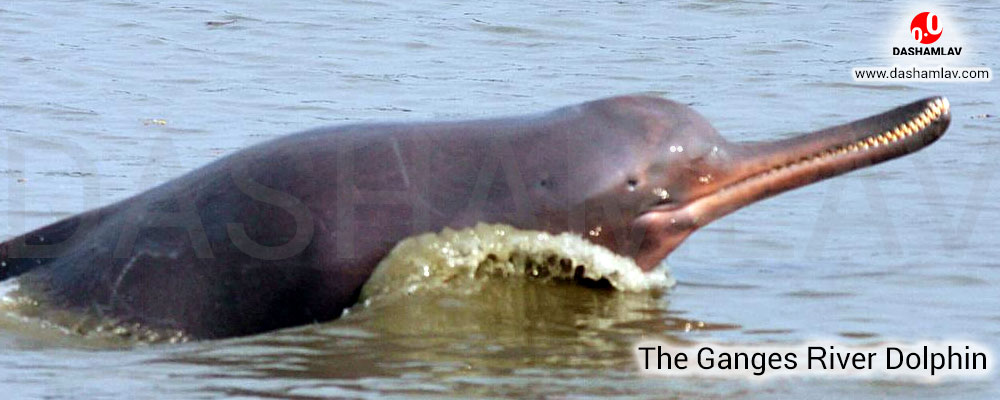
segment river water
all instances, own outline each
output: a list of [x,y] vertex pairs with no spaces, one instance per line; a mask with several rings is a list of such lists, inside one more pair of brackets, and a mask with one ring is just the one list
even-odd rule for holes
[[[1000,352],[1000,205],[1000,157],[1000,94],[995,83],[855,83],[850,68],[893,64],[885,41],[921,10],[910,5],[844,1],[825,5],[735,1],[653,2],[536,1],[465,4],[454,2],[161,2],[39,0],[0,3],[0,237],[4,238],[131,195],[253,143],[308,128],[344,122],[470,118],[534,112],[614,94],[648,91],[692,105],[732,141],[777,138],[847,121],[931,95],[947,95],[954,118],[944,139],[916,155],[807,187],[749,207],[696,233],[668,260],[678,285],[658,296],[518,281],[492,283],[475,296],[431,294],[405,304],[358,312],[343,320],[238,339],[108,350],[66,335],[5,326],[0,332],[0,390],[5,398],[321,398],[325,397],[834,398],[1000,398],[997,379],[926,384],[878,380],[774,380],[761,384],[743,380],[667,379],[640,375],[633,357],[634,343],[642,338],[736,344],[790,344],[820,338],[859,345],[891,340],[973,340]],[[989,1],[938,5],[965,46],[960,66],[997,66],[1000,7]]]

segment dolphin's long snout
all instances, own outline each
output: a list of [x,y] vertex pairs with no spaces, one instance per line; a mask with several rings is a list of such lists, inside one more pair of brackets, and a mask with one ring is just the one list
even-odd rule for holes
[[741,143],[735,147],[733,168],[716,190],[691,202],[684,208],[694,217],[696,226],[700,226],[753,202],[824,179],[908,154],[922,149],[942,136],[950,123],[950,104],[945,97],[932,97],[863,119],[792,138],[768,142]]

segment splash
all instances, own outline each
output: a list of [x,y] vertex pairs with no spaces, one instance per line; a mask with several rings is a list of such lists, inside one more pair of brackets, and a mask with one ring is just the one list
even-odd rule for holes
[[439,233],[427,233],[408,238],[398,243],[386,258],[382,260],[362,290],[360,304],[367,306],[374,301],[387,301],[426,290],[453,290],[474,292],[478,284],[490,277],[573,282],[588,286],[609,287],[620,291],[635,292],[661,290],[671,287],[675,282],[665,265],[645,274],[632,259],[618,255],[577,235],[566,233],[555,235],[538,231],[520,230],[506,225],[481,223],[472,228],[458,230],[446,229]]
[[169,329],[160,329],[97,315],[87,310],[69,310],[49,305],[44,296],[38,296],[39,290],[32,290],[30,282],[26,285],[22,277],[0,281],[0,330],[18,332],[24,337],[43,339],[50,343],[58,343],[72,347],[117,348],[159,343],[180,343],[192,339],[181,331]]

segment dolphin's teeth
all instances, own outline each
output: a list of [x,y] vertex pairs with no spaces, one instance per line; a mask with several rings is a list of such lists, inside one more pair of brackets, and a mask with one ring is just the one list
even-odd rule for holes
[[926,109],[920,114],[913,118],[879,134],[870,136],[852,143],[825,150],[810,157],[806,157],[782,166],[775,167],[764,174],[769,174],[777,172],[784,168],[789,168],[809,162],[817,161],[825,158],[843,155],[852,152],[862,151],[881,146],[886,146],[911,136],[929,125],[949,109],[947,99],[940,98],[929,102]]
[[950,110],[950,104],[947,98],[940,98],[939,101],[940,99],[942,103],[941,107],[945,113],[946,112],[949,110]]

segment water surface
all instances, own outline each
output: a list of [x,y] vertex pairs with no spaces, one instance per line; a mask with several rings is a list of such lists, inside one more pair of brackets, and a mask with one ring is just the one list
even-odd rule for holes
[[[136,193],[248,145],[294,131],[343,122],[469,118],[533,112],[608,95],[648,91],[692,105],[731,140],[775,138],[840,123],[935,94],[949,96],[954,118],[947,136],[923,152],[755,204],[696,233],[669,260],[678,286],[657,296],[517,281],[493,282],[477,296],[429,295],[407,305],[354,314],[343,320],[240,339],[108,351],[62,336],[0,329],[0,385],[5,397],[88,398],[196,398],[209,397],[276,398],[456,396],[460,397],[811,398],[996,398],[1000,393],[996,380],[935,385],[863,381],[778,381],[760,385],[739,381],[671,380],[638,375],[631,346],[641,337],[746,344],[828,338],[859,344],[890,340],[970,338],[1000,351],[1000,244],[998,91],[995,83],[962,84],[922,83],[856,84],[850,78],[851,66],[891,65],[882,41],[889,22],[906,17],[906,5],[853,2],[778,4],[769,2],[701,1],[676,3],[563,1],[459,4],[418,0],[406,2],[204,2],[188,3],[37,1],[0,3],[0,237],[7,237]],[[965,38],[965,64],[997,67],[998,7],[986,1],[943,4]]]

